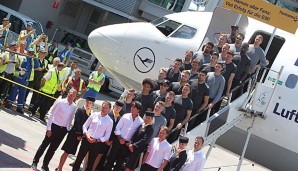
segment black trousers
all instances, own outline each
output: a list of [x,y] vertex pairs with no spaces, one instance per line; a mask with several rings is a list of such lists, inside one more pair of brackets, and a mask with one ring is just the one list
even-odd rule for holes
[[[33,81],[29,81],[28,87],[33,88],[35,90],[39,90],[41,88],[40,85],[40,80],[35,80]],[[40,94],[36,92],[33,91],[33,94],[30,101],[30,108],[33,108],[34,105],[38,99]],[[30,90],[27,90],[25,98],[26,100],[28,95],[30,91]]]
[[134,149],[134,151],[129,154],[128,159],[126,164],[126,168],[130,168],[129,169],[133,170],[137,167],[140,157],[140,156],[143,151],[143,150]]
[[43,161],[43,166],[48,166],[50,161],[52,158],[55,152],[59,146],[67,132],[67,131],[66,127],[62,127],[52,123],[51,128],[52,134],[49,138],[46,134],[45,137],[38,149],[34,157],[33,161],[34,163],[38,163],[40,158],[43,154],[46,148],[49,146]]
[[[2,80],[0,87],[2,87],[1,95],[3,95],[3,97],[6,97],[6,94],[10,92],[9,91],[11,88],[12,83],[8,81],[4,80]],[[12,81],[14,81],[14,75],[12,74],[8,74],[4,72],[3,73],[3,77],[4,77]]]
[[[130,153],[129,149],[128,148],[125,144],[119,144],[121,143],[117,140],[114,140],[113,143],[112,148],[109,155],[107,159],[107,162],[105,166],[105,171],[111,171],[113,167],[115,171],[119,171],[122,170],[123,165],[126,160],[126,159]],[[114,163],[116,162],[116,164],[114,167]]]
[[[40,113],[40,117],[38,118],[43,119],[44,119],[46,114],[55,101],[55,100],[49,97],[42,95],[40,95],[38,99],[34,105],[31,111],[33,115],[34,114],[35,114],[37,109],[38,109],[39,106],[40,110],[39,108]],[[54,95],[48,94],[49,96],[53,96]],[[45,94],[47,94],[46,92]]]
[[84,158],[89,151],[88,158],[88,160],[87,167],[85,171],[92,171],[92,168],[96,158],[97,158],[98,154],[103,154],[103,152],[105,148],[105,144],[101,142],[99,143],[89,143],[87,139],[88,138],[83,138],[79,151],[78,155],[75,161],[72,171],[79,171],[80,167],[81,164]]
[[141,167],[140,171],[157,171],[158,169],[159,168],[154,168],[154,167],[146,163],[145,163],[141,165]]

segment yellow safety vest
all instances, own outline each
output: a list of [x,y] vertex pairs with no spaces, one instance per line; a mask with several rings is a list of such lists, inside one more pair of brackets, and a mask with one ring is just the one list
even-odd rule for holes
[[[103,73],[101,73],[98,77],[98,72],[97,71],[93,71],[92,73],[92,77],[96,82],[100,81],[105,77]],[[89,88],[93,88],[95,91],[99,92],[101,88],[101,87],[102,86],[98,85],[92,83],[89,83],[87,87]]]
[[65,63],[67,56],[67,54],[72,50],[70,49],[68,50],[64,53],[63,60],[62,62]]
[[[80,82],[79,91],[77,93],[79,96],[82,92],[82,86],[84,82],[80,77]],[[70,82],[73,78],[71,77],[69,77],[68,81],[65,85],[66,90]]]
[[[8,53],[10,52],[5,52],[3,53],[5,60],[5,61],[9,61],[10,54]],[[6,70],[7,66],[7,64],[0,66],[0,73],[2,73]],[[19,59],[17,54],[15,54],[15,61],[13,62],[19,62]],[[16,71],[15,69],[14,73],[14,75]],[[22,60],[21,61],[22,63]]]
[[[19,62],[19,65],[21,68],[24,58],[20,58],[20,60],[18,57],[16,62]],[[19,77],[19,70],[18,72],[15,68],[14,75],[15,77]]]
[[59,80],[58,77],[58,70],[57,72],[55,68],[49,71],[50,73],[51,71],[51,77],[50,79],[45,81],[45,83],[41,89],[42,92],[53,95],[54,94],[56,93],[58,86],[59,82],[57,81]]
[[33,58],[31,59],[32,69],[30,75],[29,81],[33,81],[34,79],[34,59]]
[[[32,42],[34,41],[34,34],[32,34],[30,35],[32,38],[30,44],[29,44],[29,47],[32,47]],[[21,41],[20,35],[18,36],[18,44],[22,44],[20,42]],[[21,30],[24,31],[25,36],[27,34],[27,30]],[[25,41],[27,41],[25,40]],[[27,43],[27,42],[26,43]]]
[[[37,51],[37,46],[35,44],[32,48],[34,49],[34,55],[37,56],[38,56],[39,51],[38,49]],[[41,46],[39,46],[39,50],[41,48]]]
[[[54,57],[51,55],[48,59],[49,62],[52,63]],[[54,54],[59,50],[57,49],[59,48],[55,47],[53,53]]]
[[[2,73],[6,70],[7,66],[7,64],[4,64],[0,66],[0,73]],[[9,52],[4,52],[3,55],[5,59],[5,61],[9,61]]]

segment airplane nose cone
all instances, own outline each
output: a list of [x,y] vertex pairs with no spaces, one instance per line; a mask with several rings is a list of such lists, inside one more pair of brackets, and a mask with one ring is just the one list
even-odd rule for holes
[[121,46],[124,35],[128,27],[128,25],[123,24],[119,24],[117,25],[105,26],[92,31],[88,37],[88,43],[90,48],[93,53],[106,68],[112,69],[114,60],[117,59],[118,55],[118,51]]

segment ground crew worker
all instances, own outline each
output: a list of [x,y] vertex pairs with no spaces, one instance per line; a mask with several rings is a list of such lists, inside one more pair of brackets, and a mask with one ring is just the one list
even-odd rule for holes
[[[38,54],[41,48],[44,48],[47,54],[48,50],[48,39],[47,34],[46,36],[43,32],[42,34],[38,36],[38,38],[33,41],[31,45],[31,46],[35,51],[35,56],[38,56]],[[41,45],[44,44],[44,46]]]
[[44,122],[45,122],[45,116],[48,111],[53,103],[54,101],[54,99],[48,96],[53,96],[56,92],[59,85],[59,71],[60,71],[66,66],[62,63],[59,63],[56,68],[53,69],[47,72],[47,73],[41,80],[41,86],[42,84],[41,92],[47,94],[45,95],[40,95],[40,96],[34,105],[32,109],[30,109],[31,113],[31,116],[35,115],[37,109],[40,108],[40,115],[39,119]]
[[35,33],[35,29],[33,29],[33,22],[28,22],[27,25],[26,30],[23,30],[21,31],[18,39],[20,47],[20,53],[24,53],[24,50],[28,50],[34,40],[36,36]]
[[75,73],[74,77],[68,77],[62,84],[62,98],[67,97],[64,95],[67,95],[68,91],[72,88],[76,89],[77,91],[77,95],[76,100],[77,100],[82,97],[86,92],[86,86],[84,80],[80,78],[81,74],[81,69],[77,68],[75,71]]
[[2,25],[0,25],[0,36],[1,34],[0,40],[0,44],[5,48],[9,47],[8,46],[8,39],[9,29],[11,25],[9,22],[8,18],[3,18],[2,21]]
[[[46,52],[45,48],[41,47],[39,50],[38,57],[38,62],[40,67],[35,69],[34,70],[34,77],[33,81],[29,82],[29,88],[30,82],[33,89],[38,90],[42,87],[40,87],[41,80],[46,73],[47,73],[48,69],[48,62],[45,58]],[[33,91],[33,94],[31,98],[29,108],[32,108],[39,96],[39,93]],[[30,91],[30,90],[27,90],[26,95],[26,100],[28,95]]]
[[50,64],[53,64],[53,60],[58,54],[58,42],[55,40],[53,40],[52,44],[49,46],[48,55],[47,54],[46,58]]
[[[13,76],[15,71],[16,70],[14,69],[19,67],[20,59],[19,55],[14,53],[13,52],[13,51],[17,51],[17,45],[15,41],[14,41],[10,43],[9,48],[10,52],[7,51],[2,54],[2,62],[0,65],[0,73],[6,78],[10,80],[13,80]],[[1,97],[5,98],[8,90],[9,90],[11,86],[11,82],[3,80],[2,81],[0,85],[1,89],[0,94],[1,92]]]
[[[26,86],[28,85],[28,81],[31,75],[31,71],[35,68],[38,68],[39,66],[40,65],[36,62],[38,61],[32,62],[32,61],[37,59],[32,58],[34,57],[34,50],[31,48],[29,48],[27,52],[28,58],[22,58],[24,59],[20,60],[20,64],[21,68],[19,68],[20,72],[15,72],[14,77],[14,81],[22,85]],[[17,109],[16,111],[22,114],[24,113],[23,110],[24,103],[26,91],[26,88],[23,87],[16,84],[14,84],[11,91],[8,100],[8,104],[5,106],[10,109],[15,99],[18,94],[18,100]],[[35,65],[34,66],[31,64],[35,63]]]
[[105,79],[105,75],[103,74],[104,68],[101,64],[98,69],[98,71],[93,71],[90,75],[88,81],[89,79],[89,83],[87,87],[87,91],[83,98],[85,98],[89,96],[95,98],[95,100],[97,96],[101,88],[101,87],[104,83]]
[[71,43],[67,43],[66,47],[60,52],[59,53],[60,61],[62,61],[66,66],[68,62],[71,57],[72,53],[72,48]]
[[[78,62],[77,60],[73,60],[70,65],[70,67],[65,67],[61,72],[61,78],[62,82],[61,83],[67,79],[67,77],[74,77],[74,72],[77,67],[78,63]],[[59,58],[61,62],[62,62],[60,58]]]

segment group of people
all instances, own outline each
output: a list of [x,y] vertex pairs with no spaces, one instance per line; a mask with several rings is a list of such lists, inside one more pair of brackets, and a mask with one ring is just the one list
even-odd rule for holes
[[[53,104],[56,98],[60,96],[65,97],[71,88],[75,88],[77,92],[76,100],[82,98],[89,96],[96,98],[101,86],[104,83],[105,77],[103,73],[104,68],[100,66],[97,71],[92,72],[88,80],[88,87],[85,82],[81,77],[81,69],[77,67],[78,65],[78,61],[70,61],[72,47],[69,42],[64,49],[60,51],[58,49],[58,42],[54,41],[48,44],[48,37],[43,33],[37,36],[35,33],[32,22],[28,22],[25,30],[21,30],[18,40],[11,41],[8,44],[7,36],[10,26],[8,19],[4,18],[0,27],[0,35],[2,35],[0,41],[1,52],[0,63],[0,76],[4,77],[4,79],[0,79],[0,84],[2,88],[0,92],[1,98],[6,108],[10,109],[18,96],[16,111],[22,114],[28,95],[31,90],[35,90],[31,98],[27,100],[30,101],[28,109],[33,117],[39,110],[39,119],[45,123],[45,117],[48,111]],[[69,67],[66,66],[70,63]]]
[[[186,171],[193,170],[199,171],[203,169],[204,164],[206,160],[205,156],[201,149],[205,140],[201,136],[196,137],[193,150],[186,152],[186,147],[189,140],[187,137],[180,137],[178,148],[175,153],[171,154],[172,147],[166,139],[170,132],[169,128],[164,125],[162,126],[158,124],[155,114],[157,110],[153,112],[147,110],[143,117],[139,116],[144,106],[138,101],[133,101],[130,108],[130,112],[121,115],[121,110],[123,113],[124,102],[118,99],[112,108],[111,103],[107,101],[103,102],[100,112],[92,112],[91,108],[94,104],[95,98],[87,96],[85,104],[82,108],[76,109],[74,102],[77,91],[71,88],[66,98],[56,100],[49,112],[49,118],[47,124],[47,129],[45,137],[38,149],[34,157],[33,162],[31,167],[36,170],[39,161],[48,146],[41,169],[45,171],[49,170],[49,163],[64,137],[67,133],[67,137],[62,147],[63,153],[57,166],[56,171],[61,171],[68,155],[71,154],[75,155],[78,148],[78,153],[73,166],[73,171],[78,171],[84,158],[87,164],[85,170],[88,171],[102,170],[106,171],[117,170],[122,170],[129,171],[134,170],[141,162],[141,171],[151,171],[163,170],[167,171],[180,170]],[[145,153],[142,161],[139,161],[141,153]],[[74,118],[74,123],[72,127],[70,126]],[[79,149],[78,146],[81,141]]]
[[[19,39],[8,44],[5,36],[9,30],[9,25],[4,17],[3,24],[0,28],[2,32],[1,42],[3,47],[0,62],[0,75],[7,79],[1,79],[2,96],[5,100],[5,107],[10,109],[18,94],[17,112],[23,113],[25,101],[29,92],[24,86],[34,89],[29,108],[32,117],[39,110],[39,117],[41,121],[45,121],[45,115],[49,114],[48,118],[46,135],[33,160],[32,168],[36,169],[40,158],[49,145],[42,166],[42,170],[49,170],[48,165],[56,150],[67,133],[67,138],[62,148],[64,152],[56,169],[61,171],[68,154],[75,154],[81,140],[81,144],[73,167],[74,171],[79,170],[82,162],[88,155],[87,170],[93,171],[97,168],[104,170],[135,170],[140,154],[144,152],[141,170],[202,170],[206,158],[201,150],[204,140],[201,136],[195,139],[194,149],[186,154],[185,147],[188,141],[185,137],[179,138],[179,148],[176,153],[171,156],[171,143],[178,139],[182,128],[190,130],[205,119],[204,111],[207,107],[211,109],[213,113],[219,110],[222,96],[231,96],[231,90],[239,85],[257,70],[259,66],[263,67],[267,65],[265,54],[260,45],[263,39],[262,35],[257,35],[253,44],[243,43],[245,36],[239,32],[239,26],[232,26],[230,36],[222,32],[217,43],[210,42],[206,43],[201,51],[196,52],[186,51],[184,59],[176,58],[170,68],[160,68],[157,79],[145,78],[142,82],[142,89],[139,93],[132,89],[126,90],[111,110],[111,103],[106,101],[102,103],[102,108],[100,112],[90,112],[91,108],[105,79],[103,66],[92,72],[88,80],[88,86],[81,78],[81,71],[77,66],[77,61],[71,61],[69,67],[64,67],[70,60],[71,52],[71,43],[62,51],[58,53],[57,42],[48,43],[48,38],[43,34],[35,37],[32,23],[28,22],[26,30],[21,31]],[[74,102],[81,98],[87,99],[85,105],[77,110]],[[235,98],[241,94],[241,88],[231,97]],[[195,114],[199,114],[197,118],[190,120]],[[74,126],[70,128],[71,123],[74,118]],[[9,79],[17,83],[12,85]],[[55,101],[59,96],[63,97]]]

